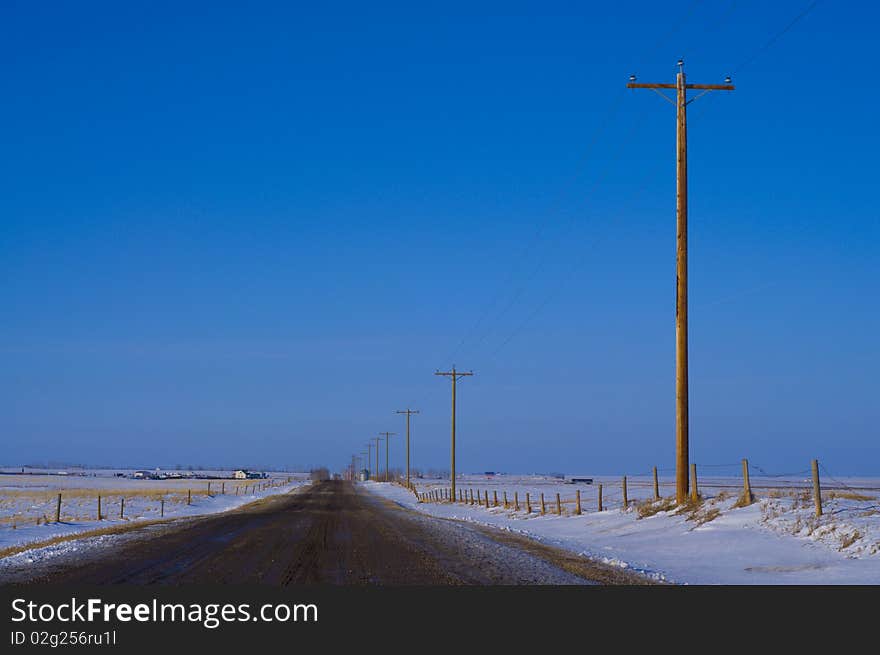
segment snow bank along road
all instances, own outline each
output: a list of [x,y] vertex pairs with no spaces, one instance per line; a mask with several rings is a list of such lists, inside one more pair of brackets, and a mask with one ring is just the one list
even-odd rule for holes
[[344,584],[552,584],[639,583],[643,578],[523,538],[489,528],[420,515],[387,500],[358,490],[348,482],[328,481],[309,486],[300,492],[270,497],[239,510],[192,520],[183,526],[152,526],[95,542],[85,539],[67,544],[56,552],[28,551],[0,560],[0,583],[27,582],[77,582],[103,584],[123,582],[139,584],[203,582],[220,583],[254,582],[276,585],[319,583]]

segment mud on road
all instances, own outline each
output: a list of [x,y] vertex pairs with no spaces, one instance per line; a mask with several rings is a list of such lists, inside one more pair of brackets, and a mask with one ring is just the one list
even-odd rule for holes
[[78,549],[71,554],[36,561],[26,566],[5,567],[0,576],[0,583],[33,582],[112,584],[260,583],[279,586],[308,584],[365,585],[448,585],[637,584],[647,582],[637,575],[494,530],[418,514],[371,495],[346,482],[326,480],[294,493],[269,498],[228,513],[201,518],[184,523],[136,530],[99,547]]

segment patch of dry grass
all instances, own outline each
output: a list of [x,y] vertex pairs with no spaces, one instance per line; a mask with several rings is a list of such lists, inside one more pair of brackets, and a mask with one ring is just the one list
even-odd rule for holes
[[636,504],[635,508],[638,514],[638,518],[641,519],[656,515],[661,512],[665,512],[670,511],[676,508],[676,501],[672,498],[662,498],[656,501],[652,499],[648,500],[644,500]]
[[92,537],[124,533],[135,529],[139,529],[146,526],[169,522],[176,519],[141,521],[130,524],[121,524],[65,535],[61,535],[45,540],[16,545],[0,549],[0,558],[4,558],[24,551],[51,546],[59,543]]
[[823,497],[829,499],[841,499],[857,501],[871,501],[876,499],[876,497],[866,495],[851,491],[845,491],[831,490],[833,491],[823,492]]
[[732,506],[732,508],[741,508],[746,507],[754,503],[755,499],[754,494],[747,495],[743,492]]
[[863,536],[858,530],[854,530],[852,533],[846,534],[841,535],[840,539],[841,541],[840,549],[841,551],[846,549],[853,545],[856,541],[861,540]]

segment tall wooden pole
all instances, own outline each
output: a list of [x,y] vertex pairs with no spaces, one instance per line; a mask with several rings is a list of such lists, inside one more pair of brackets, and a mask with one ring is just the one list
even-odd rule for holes
[[[384,481],[387,482],[389,481],[389,464],[390,458],[389,454],[390,446],[390,437],[395,435],[397,433],[389,432],[380,432],[379,434],[385,436],[386,446],[386,468],[384,477]],[[377,468],[378,466],[378,451],[377,453]],[[378,440],[377,442],[377,449],[378,447]]]
[[405,410],[399,410],[395,413],[406,415],[406,479],[407,487],[409,488],[411,484],[410,479],[410,418],[412,414],[418,414],[420,410],[412,410],[408,408]]
[[454,491],[456,482],[456,471],[455,467],[456,461],[456,378],[453,366],[451,401],[451,485]]
[[376,443],[376,479],[378,482],[379,476],[379,443],[382,437],[375,437]]
[[455,453],[456,443],[456,385],[458,377],[473,376],[473,372],[458,372],[453,365],[451,372],[444,372],[436,371],[435,375],[451,377],[452,383],[452,403],[451,426],[451,486],[453,497],[455,493],[456,473],[455,469],[456,457]]
[[[372,441],[369,441],[367,445],[368,445],[367,462],[367,468],[372,462]],[[372,475],[368,476],[372,479],[373,477]]]
[[688,327],[687,204],[687,157],[686,84],[684,71],[680,70],[677,75],[677,222],[676,309],[676,496],[678,504],[685,502],[688,495],[689,435],[688,380]]
[[[724,85],[687,84],[682,61],[678,61],[679,68],[675,84],[663,83],[635,83],[635,76],[631,76],[628,88],[652,89],[675,105],[677,113],[676,148],[677,180],[676,207],[677,220],[676,267],[676,444],[676,499],[679,504],[687,502],[689,487],[689,446],[688,365],[688,297],[687,232],[688,215],[687,152],[687,131],[686,106],[701,96],[687,100],[687,89],[701,90],[702,94],[717,90],[735,90],[728,77]],[[674,89],[677,97],[673,100],[663,93],[662,89]]]

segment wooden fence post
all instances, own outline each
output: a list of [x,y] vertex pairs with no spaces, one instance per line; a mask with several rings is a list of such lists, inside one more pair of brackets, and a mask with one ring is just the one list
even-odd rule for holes
[[746,505],[752,504],[753,499],[750,486],[749,470],[748,461],[745,457],[742,461],[743,479],[743,503]]
[[102,520],[101,511],[101,497],[100,494],[97,498],[97,519],[98,521]]
[[191,505],[191,490],[188,490],[188,494],[187,505]]
[[207,486],[207,495],[210,496],[211,494],[211,483],[212,482],[208,481]]
[[124,497],[121,498],[120,511],[120,519],[124,519],[124,511],[125,501]]
[[221,495],[225,495],[225,482],[222,482],[221,485]]
[[57,501],[55,517],[55,521],[56,523],[60,522],[60,516],[62,499],[62,495],[60,492],[57,496]]
[[160,517],[164,517],[164,512],[165,500],[163,497],[160,502]]
[[581,496],[579,488],[576,492],[576,512],[577,516],[582,514],[581,500]]
[[627,481],[627,477],[623,476],[622,482],[623,502],[623,508],[626,509],[628,508]]
[[[820,482],[818,466],[818,460],[814,459],[811,464],[812,470],[813,490],[815,505],[815,514],[817,518],[822,516],[822,506]],[[59,496],[59,504],[60,502],[60,494]]]
[[498,507],[499,506],[497,494],[497,490],[493,490],[493,501],[494,501],[493,505],[494,507]]
[[698,501],[699,497],[697,478],[697,472],[695,463],[691,463],[690,467],[691,479],[691,498],[692,502],[696,503]]
[[560,494],[558,492],[556,495],[557,512],[558,513],[556,514],[561,516],[562,513],[561,504]]
[[544,495],[543,493],[540,494],[541,508],[541,513],[543,516],[546,512],[546,508],[545,504]]
[[603,511],[603,487],[601,483],[599,483],[598,488],[598,511],[601,512]]
[[515,511],[519,511],[518,494],[519,493],[515,491],[514,496],[514,507]]
[[528,491],[526,494],[526,509],[527,513],[531,514],[531,509],[530,494]]
[[503,501],[504,507],[506,510],[509,506],[507,494],[506,489],[503,493]]
[[656,465],[653,469],[654,498],[655,501],[660,499],[659,487],[658,476],[658,471]]

